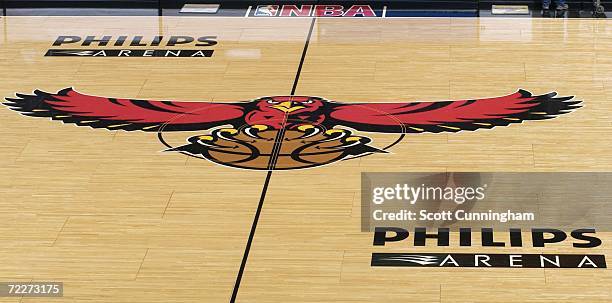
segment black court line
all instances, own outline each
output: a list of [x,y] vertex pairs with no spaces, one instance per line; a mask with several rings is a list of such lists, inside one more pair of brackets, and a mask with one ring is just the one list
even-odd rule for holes
[[[270,158],[268,164],[268,171],[263,186],[258,205],[253,221],[241,263],[239,271],[237,275],[234,288],[230,299],[230,303],[235,303],[248,258],[250,250],[261,213],[272,174],[277,162],[285,132],[284,126],[277,134]],[[316,22],[316,18],[312,18],[310,26],[298,67],[291,91],[290,95],[294,95],[298,84],[301,72],[312,34]],[[287,118],[287,114],[285,114],[285,119]]]
[[292,88],[291,93],[291,95],[294,95],[297,88],[297,86],[305,58],[309,45],[312,34],[316,20],[316,18],[313,18],[311,22],[307,38],[305,42],[305,43],[301,57]]

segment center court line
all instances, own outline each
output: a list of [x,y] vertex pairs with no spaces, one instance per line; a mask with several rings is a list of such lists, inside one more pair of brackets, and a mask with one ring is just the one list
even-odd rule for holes
[[[253,221],[243,256],[240,268],[236,278],[235,285],[230,299],[230,303],[235,303],[236,301],[238,292],[253,240],[258,222],[263,206],[271,177],[277,162],[286,128],[283,127],[276,136],[275,143],[268,163],[268,171],[263,186],[258,205]],[[309,30],[294,80],[290,95],[294,95],[296,90],[303,65],[310,41],[316,20],[316,18],[312,18]],[[285,112],[285,120],[287,119],[287,115]]]

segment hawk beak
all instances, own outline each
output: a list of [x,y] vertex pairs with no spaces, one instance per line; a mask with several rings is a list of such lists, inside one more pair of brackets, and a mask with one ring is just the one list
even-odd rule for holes
[[303,106],[293,106],[293,102],[291,101],[287,101],[285,102],[279,103],[278,105],[272,106],[274,108],[282,111],[288,113],[301,109],[306,108]]

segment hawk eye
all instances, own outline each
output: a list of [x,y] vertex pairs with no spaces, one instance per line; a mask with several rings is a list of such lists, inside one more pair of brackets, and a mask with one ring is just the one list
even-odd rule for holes
[[314,102],[311,100],[309,100],[302,103],[310,104]]
[[268,100],[267,103],[272,104],[277,104],[279,103],[272,100]]

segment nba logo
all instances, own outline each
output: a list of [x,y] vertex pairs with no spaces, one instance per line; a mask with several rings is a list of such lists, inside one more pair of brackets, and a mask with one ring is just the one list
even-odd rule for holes
[[254,16],[264,16],[271,17],[276,16],[279,10],[279,5],[261,5],[257,7],[255,11]]

